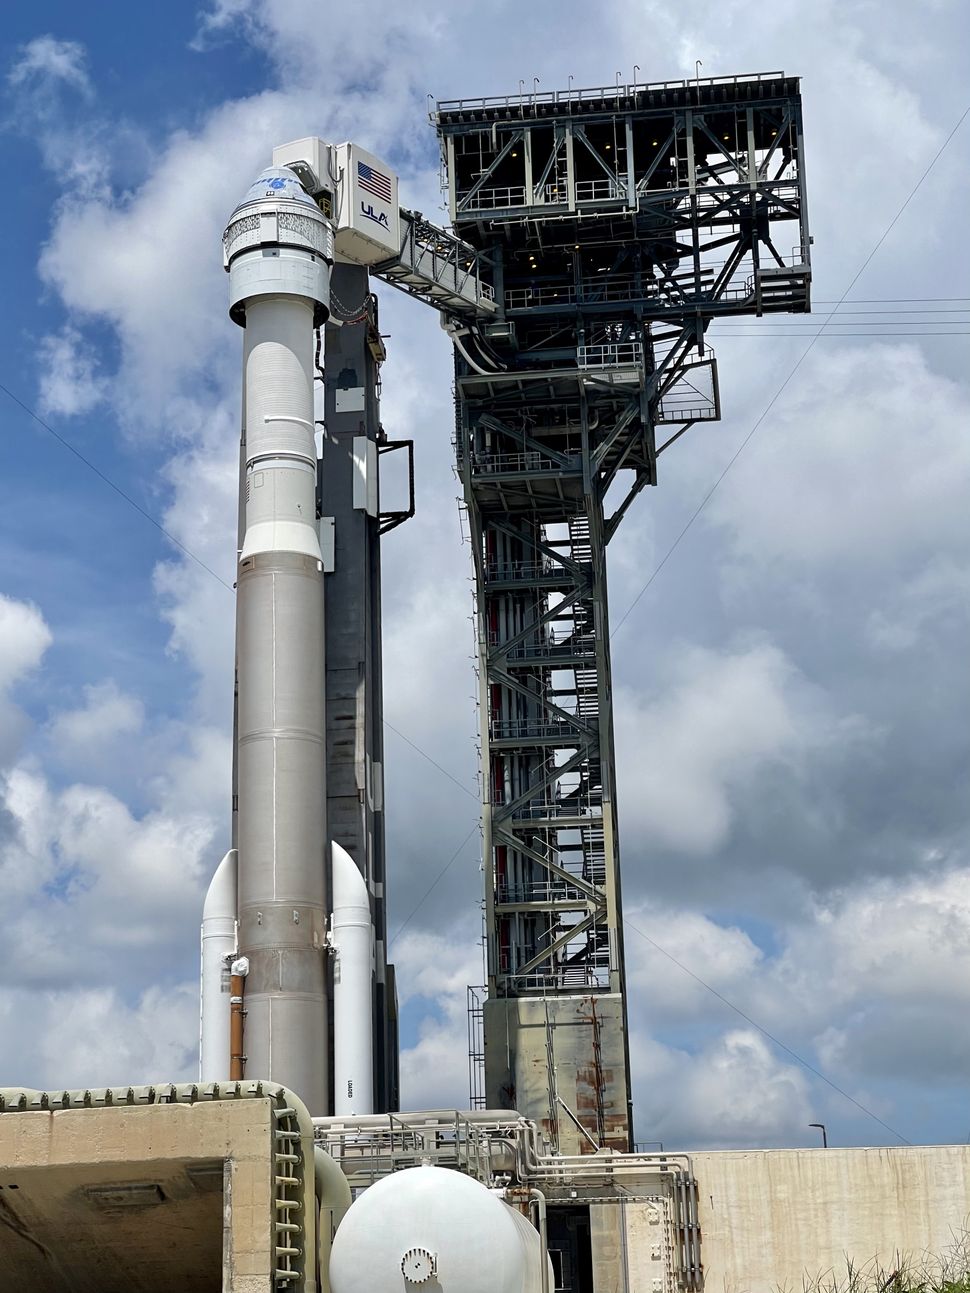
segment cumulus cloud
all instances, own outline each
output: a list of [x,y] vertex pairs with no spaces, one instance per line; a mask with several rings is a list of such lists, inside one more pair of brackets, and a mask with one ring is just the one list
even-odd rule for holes
[[392,950],[402,990],[401,1007],[423,1006],[415,1044],[403,1047],[400,1059],[403,1108],[467,1108],[468,1099],[467,1014],[466,985],[480,982],[482,973],[481,956],[471,921],[461,919],[447,934],[413,931],[403,934]]
[[[912,344],[871,344],[840,352],[813,353],[799,384],[774,417],[771,429],[754,441],[710,506],[710,517],[723,527],[735,553],[748,567],[764,563],[798,568],[800,576],[826,577],[849,557],[854,572],[909,571],[936,556],[940,549],[967,549],[963,486],[970,472],[970,443],[962,430],[970,421],[970,401],[965,387],[933,370],[926,356]],[[907,457],[905,467],[891,471],[873,470],[881,455],[897,452]],[[805,488],[807,481],[818,482],[820,487]]]
[[40,994],[8,989],[0,993],[0,1022],[8,1058],[16,1057],[16,1072],[4,1072],[3,1083],[37,1089],[66,1089],[192,1080],[197,1077],[196,1046],[198,1003],[195,983],[149,988],[129,1002],[114,988],[78,990],[66,974],[60,986]]
[[799,1143],[812,1112],[808,1084],[802,1071],[793,1064],[780,1060],[758,1033],[741,1027],[725,1033],[697,1052],[690,1053],[649,1041],[633,1045],[632,1052],[637,1078],[635,1082],[635,1117],[638,1137],[662,1140],[668,1146],[718,1148]]
[[[945,1043],[967,934],[960,890],[965,688],[966,488],[967,387],[909,345],[829,350],[821,343],[615,647],[621,813],[631,917],[703,978],[866,1095],[888,1069],[917,1073],[909,1054],[942,1054],[947,1075],[959,1074],[959,1047]],[[167,528],[225,581],[232,583],[239,334],[227,323],[218,237],[229,208],[276,141],[310,133],[357,138],[401,167],[409,199],[436,210],[435,143],[423,120],[426,93],[514,92],[520,77],[550,86],[610,82],[651,23],[650,77],[724,71],[791,64],[794,39],[805,84],[817,274],[842,290],[936,146],[950,113],[945,69],[913,10],[876,22],[869,6],[825,0],[809,30],[797,0],[783,0],[754,27],[741,0],[728,0],[714,28],[702,4],[611,3],[579,47],[545,40],[552,9],[501,3],[470,45],[467,25],[423,1],[405,17],[381,0],[366,30],[350,10],[321,25],[315,0],[214,0],[201,19],[197,50],[236,35],[264,54],[278,78],[154,137],[131,175],[113,169],[138,128],[100,116],[82,47],[45,37],[23,49],[8,83],[22,123],[65,188],[40,265],[43,284],[68,315],[42,348],[41,394],[50,413],[104,412],[130,441],[168,460],[155,475]],[[231,596],[194,562],[170,555],[157,564],[154,591],[183,680],[178,712],[99,683],[46,727],[80,755],[84,736],[146,737],[140,805],[102,784],[65,784],[37,759],[15,766],[7,779],[4,938],[11,973],[38,976],[0,1004],[41,1084],[188,1073],[183,1044],[196,1035],[191,975],[200,889],[225,835],[232,630]],[[382,302],[382,326],[392,333],[383,411],[388,430],[418,440],[419,517],[385,544],[387,714],[393,723],[470,786],[475,773],[468,566],[458,536],[450,465],[449,352],[432,319],[404,300]],[[716,997],[629,939],[639,1135],[686,1143],[778,1143],[800,1139],[819,1090],[759,1035],[720,1016]],[[415,1037],[401,1058],[408,1104],[465,1102],[465,982],[480,979],[475,922],[455,923],[454,911],[476,911],[480,883],[475,839],[434,890],[394,950]],[[474,820],[476,805],[390,733],[387,760],[390,902],[410,912]],[[683,440],[658,492],[624,523],[610,568],[629,601],[740,438],[732,423]],[[68,948],[78,952],[88,981],[77,993],[76,1065],[37,1050],[68,967]],[[46,627],[29,609],[12,612],[11,651],[0,645],[0,680],[19,687],[44,654]],[[721,367],[728,415],[762,410],[767,350]],[[871,296],[927,294],[925,257],[898,255],[881,279],[866,279]],[[944,168],[935,204],[920,226],[920,247],[957,243],[945,220],[956,179]],[[156,961],[170,969],[177,987],[149,995]],[[939,12],[941,43],[958,48],[953,13]],[[844,131],[845,86],[855,87],[856,132]],[[104,1032],[105,1063],[84,1044],[84,1030]],[[105,353],[92,326],[112,329],[118,357]]]
[[40,408],[43,413],[68,416],[90,412],[105,396],[105,380],[98,372],[98,359],[91,344],[85,342],[78,328],[68,324],[59,332],[42,338],[39,349],[39,357],[42,367],[40,386]]
[[83,45],[75,41],[58,39],[51,35],[44,35],[31,40],[22,49],[18,58],[8,73],[8,83],[14,87],[20,87],[38,79],[50,82],[61,82],[87,94],[93,92],[87,68],[87,54]]
[[113,680],[98,684],[88,685],[83,688],[84,703],[77,708],[59,711],[53,718],[49,726],[50,736],[60,755],[73,760],[92,760],[120,739],[130,740],[142,727],[144,720],[144,706],[139,698],[120,690]]
[[686,645],[653,679],[653,694],[648,698],[626,689],[617,692],[615,714],[617,734],[619,794],[627,806],[625,817],[628,828],[676,851],[706,854],[723,845],[729,837],[739,794],[774,764],[797,773],[815,749],[834,741],[852,739],[858,723],[825,712],[827,705],[780,650],[763,642],[724,654]]
[[28,720],[11,698],[10,691],[39,665],[52,640],[52,635],[40,611],[33,605],[0,595],[0,768],[6,765],[18,748],[28,726]]

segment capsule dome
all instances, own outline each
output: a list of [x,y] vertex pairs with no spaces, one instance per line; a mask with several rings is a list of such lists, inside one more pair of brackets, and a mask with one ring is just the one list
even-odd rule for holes
[[268,167],[263,170],[252,184],[235,210],[254,202],[260,202],[284,199],[308,204],[313,210],[317,210],[314,200],[306,191],[294,171],[286,167]]

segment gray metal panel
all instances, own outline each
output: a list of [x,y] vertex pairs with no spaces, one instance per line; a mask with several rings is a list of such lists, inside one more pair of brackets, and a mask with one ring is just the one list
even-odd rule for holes
[[381,428],[377,389],[378,369],[372,345],[377,324],[366,308],[370,291],[367,271],[357,266],[337,265],[332,272],[332,290],[341,315],[360,316],[356,322],[327,324],[324,351],[326,358],[321,513],[334,521],[334,569],[325,578],[326,610],[327,821],[330,838],[345,848],[363,872],[370,892],[375,926],[375,1109],[382,1111],[397,1108],[397,1045],[392,1002],[386,986],[385,843],[383,797],[372,794],[373,768],[383,764],[380,537],[378,516],[354,505],[359,474],[354,455],[355,439],[376,444]]

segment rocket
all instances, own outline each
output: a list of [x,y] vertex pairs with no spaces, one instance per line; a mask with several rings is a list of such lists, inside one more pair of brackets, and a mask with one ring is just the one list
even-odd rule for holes
[[357,861],[328,837],[326,817],[326,743],[325,576],[317,508],[319,471],[314,404],[315,334],[330,317],[330,279],[335,257],[365,266],[388,259],[400,246],[397,177],[382,162],[352,143],[333,147],[319,139],[302,139],[274,150],[274,164],[261,173],[231,215],[223,237],[224,265],[229,275],[229,316],[243,328],[243,411],[236,619],[235,823],[232,844],[209,883],[202,919],[200,1073],[203,1083],[243,1077],[278,1082],[296,1091],[315,1115],[374,1112],[374,938],[370,891]]
[[[317,470],[313,396],[314,334],[330,313],[330,275],[334,257],[334,228],[291,168],[273,166],[262,172],[231,216],[224,237],[224,261],[229,274],[230,317],[244,328],[244,446],[241,469],[236,638],[237,710],[235,741],[237,812],[236,839],[210,884],[203,916],[201,1076],[206,1081],[242,1075],[276,1081],[296,1091],[315,1114],[329,1113],[328,926],[324,695],[324,577],[317,516]],[[357,921],[366,909],[367,964],[358,959],[357,1000],[365,1015],[357,1024],[371,1038],[370,985],[372,933],[366,886],[354,862],[344,854],[341,875],[350,864]],[[228,970],[234,984],[244,984],[244,1056],[229,1056],[231,995],[225,991]],[[362,1073],[349,1080],[356,1110],[363,1113],[372,1076]],[[366,999],[358,986],[366,974]]]

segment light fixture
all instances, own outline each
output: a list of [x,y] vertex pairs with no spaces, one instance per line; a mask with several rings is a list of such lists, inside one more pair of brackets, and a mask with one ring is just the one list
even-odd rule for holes
[[512,150],[511,155],[512,158],[516,158],[518,155],[517,151],[513,151]]
[[608,151],[611,149],[611,144],[607,143],[606,145],[605,143],[605,150]]

